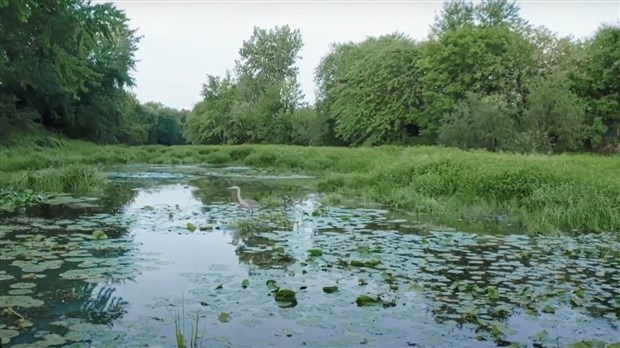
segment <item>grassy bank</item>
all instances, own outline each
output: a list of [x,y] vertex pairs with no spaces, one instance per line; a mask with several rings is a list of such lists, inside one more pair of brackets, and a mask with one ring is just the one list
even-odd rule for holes
[[341,197],[379,203],[409,212],[421,220],[472,229],[484,224],[508,226],[511,230],[548,233],[557,232],[620,231],[620,156],[608,157],[589,155],[563,155],[559,156],[494,154],[482,151],[471,152],[435,147],[326,148],[264,145],[232,146],[178,146],[174,147],[154,146],[131,147],[125,146],[102,146],[76,141],[52,141],[40,147],[23,146],[0,149],[0,182],[17,187],[45,191],[86,191],[97,187],[103,180],[98,174],[98,166],[125,163],[183,164],[194,163],[232,163],[318,174],[322,178],[318,185],[320,190],[331,194],[332,198]]

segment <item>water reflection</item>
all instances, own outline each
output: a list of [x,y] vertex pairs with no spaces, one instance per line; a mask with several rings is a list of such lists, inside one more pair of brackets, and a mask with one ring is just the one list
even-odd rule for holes
[[[31,294],[25,284],[14,288],[46,303],[41,307],[14,308],[35,324],[11,342],[33,342],[47,331],[104,346],[147,345],[174,346],[174,326],[169,315],[180,309],[183,297],[188,314],[198,310],[207,328],[206,346],[350,346],[362,344],[381,346],[430,346],[493,347],[498,342],[532,343],[531,337],[546,328],[550,339],[561,345],[584,338],[608,338],[616,332],[618,285],[620,272],[614,251],[620,247],[619,237],[601,235],[588,239],[510,236],[499,237],[420,231],[410,222],[398,220],[381,210],[318,207],[311,180],[301,184],[297,179],[259,181],[246,178],[207,175],[189,166],[180,176],[158,175],[158,168],[147,175],[125,174],[108,193],[103,210],[58,211],[59,217],[14,220],[0,242],[0,286],[29,282],[36,284]],[[268,203],[267,208],[251,217],[224,188],[234,184],[242,187],[244,195]],[[279,286],[296,291],[296,307],[280,308],[265,283],[273,278]],[[355,298],[363,295],[392,297],[396,307],[356,307]],[[95,241],[89,237],[94,229],[103,229],[110,239]],[[16,325],[15,318],[1,316],[0,323],[10,328]],[[322,256],[310,256],[308,249],[321,249]],[[338,286],[338,292],[325,293],[325,286]],[[70,322],[60,330],[52,322]],[[511,329],[494,337],[493,330],[502,331],[505,326]],[[192,322],[185,320],[188,334]]]
[[85,318],[87,322],[97,324],[109,324],[116,319],[120,319],[127,311],[126,307],[129,305],[129,302],[121,297],[116,295],[116,289],[114,286],[102,285],[98,285],[92,289],[90,297],[85,302],[81,309],[82,314],[78,317]]
[[[2,287],[8,291],[3,294],[18,315],[8,315],[0,316],[0,323],[10,329],[17,329],[22,335],[11,340],[15,343],[32,343],[41,330],[56,332],[58,331],[48,326],[51,322],[69,318],[78,318],[87,322],[107,325],[122,317],[128,302],[114,293],[114,288],[99,282],[117,271],[123,271],[118,265],[118,261],[128,257],[128,250],[116,250],[109,259],[95,257],[87,239],[83,235],[67,231],[60,226],[56,229],[47,229],[38,233],[29,234],[11,233],[4,236],[1,251],[0,270],[5,271]],[[99,246],[96,251],[104,254],[105,246]],[[127,272],[125,278],[130,278],[132,272]],[[32,322],[33,326],[22,326],[28,322]],[[49,232],[54,235],[44,235]]]

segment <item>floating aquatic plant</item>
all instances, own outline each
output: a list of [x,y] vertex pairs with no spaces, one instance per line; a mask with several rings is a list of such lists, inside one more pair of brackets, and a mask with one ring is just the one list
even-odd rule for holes
[[40,203],[42,199],[40,195],[29,189],[19,190],[9,189],[4,188],[0,190],[0,211],[4,210],[7,211],[13,211],[21,209],[30,206],[35,205]]
[[288,289],[282,289],[280,288],[274,292],[274,298],[280,307],[293,307],[297,305],[296,292],[292,290]]
[[359,306],[368,306],[377,304],[381,303],[381,301],[378,297],[374,297],[367,295],[361,295],[357,297],[355,303]]
[[327,286],[323,287],[323,292],[328,293],[333,293],[337,291],[338,291],[338,286]]
[[[213,319],[199,323],[216,328],[220,314],[234,315],[234,324],[248,333],[244,337],[226,336],[226,332],[214,332],[213,341],[235,346],[250,343],[272,319],[288,323],[273,337],[265,337],[261,343],[268,345],[291,333],[290,344],[349,346],[361,343],[378,344],[369,337],[381,337],[381,343],[388,346],[405,345],[409,332],[417,332],[416,345],[476,345],[475,339],[487,340],[488,344],[530,345],[536,340],[524,338],[533,325],[549,331],[548,342],[569,347],[570,341],[589,340],[597,337],[576,329],[592,317],[616,322],[620,316],[620,302],[615,285],[620,279],[616,249],[620,246],[617,234],[603,233],[578,238],[565,236],[476,235],[454,231],[414,230],[418,223],[398,218],[383,210],[329,207],[319,216],[304,216],[304,222],[320,233],[306,233],[309,229],[281,229],[277,221],[261,221],[261,214],[251,216],[238,208],[209,200],[207,204],[174,208],[175,204],[148,199],[156,207],[169,203],[167,210],[146,210],[130,205],[114,213],[67,214],[49,219],[21,216],[0,227],[0,281],[8,296],[19,295],[42,301],[46,304],[26,313],[32,322],[39,324],[29,313],[62,316],[66,326],[40,324],[49,333],[65,332],[63,346],[85,341],[102,346],[127,345],[156,337],[164,322],[157,310],[170,307],[170,302],[121,307],[118,311],[129,310],[132,315],[121,317],[101,308],[104,304],[124,301],[110,295],[109,289],[118,288],[132,300],[132,278],[142,286],[158,286],[152,289],[162,296],[175,284],[192,284],[191,299],[186,306],[208,310]],[[222,226],[221,230],[200,236],[191,247],[176,250],[172,242],[180,221],[204,221],[206,226]],[[157,252],[188,254],[169,262],[171,269],[188,268],[171,275],[167,289],[156,282],[158,269],[163,263]],[[47,308],[65,308],[79,304],[82,309],[77,315],[128,330],[109,334],[109,326],[74,322],[65,312],[49,313]],[[90,233],[97,229],[114,232],[115,238],[93,242]],[[245,219],[257,222],[245,233],[239,233],[233,222]],[[614,334],[609,327],[588,321],[601,336]],[[32,347],[41,347],[44,335],[24,332],[24,336],[35,341]],[[149,256],[142,254],[143,231],[149,231]],[[320,342],[304,335],[300,328],[308,327],[322,337]],[[349,329],[350,335],[341,338],[341,326],[345,323],[366,330]],[[362,291],[369,293],[360,299],[361,307],[374,306],[379,308],[358,308],[351,303]],[[156,183],[136,191],[147,194],[162,189]],[[289,289],[297,290],[294,301],[277,293]],[[190,333],[181,330],[187,347],[191,344]],[[177,186],[191,198],[193,187]],[[572,334],[559,337],[552,325]],[[239,239],[233,248],[226,243],[231,236]],[[173,222],[166,219],[171,209],[175,209]],[[337,290],[326,296],[324,291],[337,285]],[[313,249],[322,251],[321,257],[310,255]],[[68,306],[58,306],[60,299],[71,302]],[[59,337],[49,335],[46,342],[54,342]],[[292,221],[293,213],[281,210]],[[35,287],[12,284],[37,283]],[[175,197],[172,188],[165,197]],[[11,325],[22,328],[16,319]],[[135,278],[141,271],[148,276]],[[94,298],[86,302],[80,296]],[[387,314],[392,320],[380,320]],[[60,204],[54,209],[67,209]]]
[[232,316],[228,313],[224,312],[221,312],[218,316],[218,321],[224,323],[228,322],[232,320]]
[[4,344],[8,344],[11,340],[13,338],[18,336],[19,335],[19,331],[12,329],[1,329],[0,327],[0,341]]
[[277,286],[276,281],[272,279],[270,279],[266,281],[266,285],[269,289],[269,290],[273,291],[277,291],[279,288],[279,286]]
[[14,295],[12,296],[0,296],[0,308],[7,307],[18,307],[25,308],[36,307],[40,307],[44,305],[44,301],[34,298],[30,296],[22,295]]
[[323,255],[323,251],[320,249],[309,249],[308,252],[311,257],[316,257],[321,256]]
[[108,238],[107,234],[104,231],[100,230],[95,230],[92,234],[92,235],[95,240],[103,240]]

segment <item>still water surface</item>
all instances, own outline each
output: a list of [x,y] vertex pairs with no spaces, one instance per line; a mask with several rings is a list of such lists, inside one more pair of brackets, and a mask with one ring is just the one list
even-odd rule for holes
[[[113,183],[102,200],[82,200],[60,195],[51,204],[27,211],[26,216],[2,216],[0,233],[0,334],[6,347],[176,347],[173,316],[185,310],[185,333],[189,336],[197,313],[199,331],[204,333],[200,347],[335,347],[368,346],[395,347],[473,347],[518,346],[563,347],[581,340],[620,341],[619,321],[620,311],[620,239],[616,233],[573,237],[496,236],[442,231],[419,232],[413,222],[397,218],[385,210],[321,206],[310,177],[260,173],[244,167],[213,168],[186,166],[124,166],[110,174]],[[243,195],[266,203],[267,208],[251,215],[240,207],[225,187],[241,185]],[[295,291],[295,301],[275,301],[273,285]],[[377,301],[361,307],[355,301],[363,294]],[[109,238],[96,241],[92,236],[94,230],[104,231]],[[188,230],[188,222],[198,229]]]

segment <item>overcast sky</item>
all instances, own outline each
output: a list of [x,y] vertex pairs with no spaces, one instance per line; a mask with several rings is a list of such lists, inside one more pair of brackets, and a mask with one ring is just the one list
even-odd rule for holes
[[[222,75],[227,68],[232,68],[242,42],[250,37],[254,25],[264,28],[287,24],[293,28],[300,28],[304,45],[298,65],[300,70],[299,80],[308,102],[314,102],[314,70],[332,42],[361,41],[367,36],[376,36],[397,31],[403,32],[416,39],[424,39],[435,15],[442,7],[442,1],[337,1],[333,0],[309,1],[294,0],[288,1],[257,1],[119,0],[114,2],[118,8],[124,9],[131,20],[131,27],[139,29],[139,34],[144,36],[139,46],[137,70],[134,75],[138,84],[134,89],[141,102],[156,101],[171,107],[191,109],[200,99],[199,93],[207,74]],[[550,1],[531,1],[518,1],[523,16],[533,24],[542,25],[561,35],[572,35],[578,37],[591,36],[602,22],[620,22],[620,0]]]

